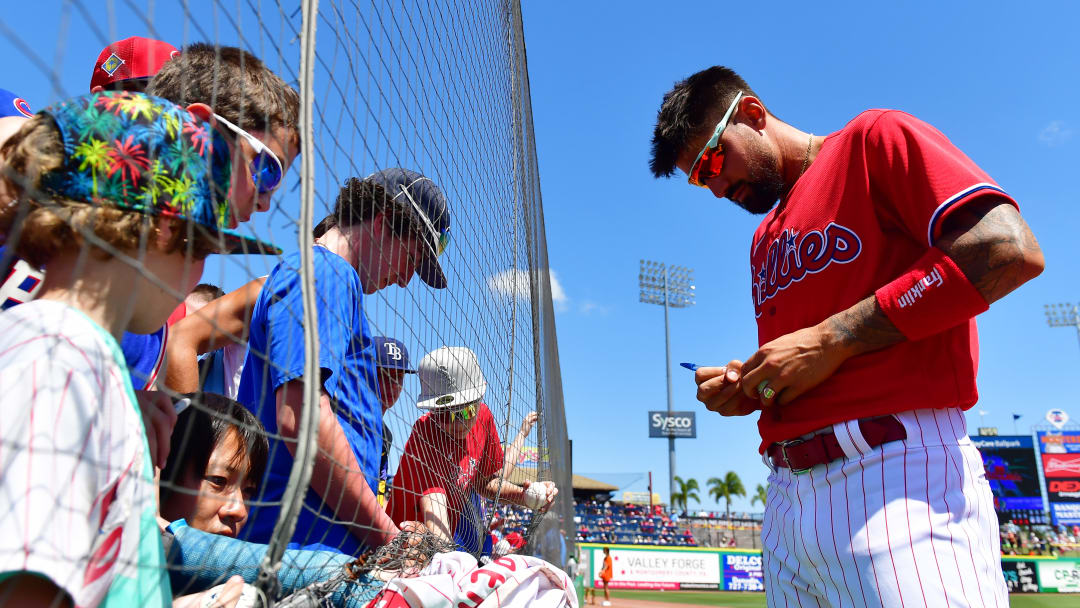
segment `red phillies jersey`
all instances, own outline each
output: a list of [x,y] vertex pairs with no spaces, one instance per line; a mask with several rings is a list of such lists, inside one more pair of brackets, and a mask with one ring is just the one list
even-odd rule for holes
[[503,466],[503,454],[494,419],[486,405],[481,403],[477,412],[477,417],[463,444],[453,439],[440,428],[431,417],[431,413],[424,414],[415,424],[407,441],[397,473],[394,478],[387,509],[388,513],[395,523],[406,521],[422,521],[420,498],[428,493],[442,493],[447,495],[450,513],[449,530],[455,531],[459,514],[465,509],[470,493],[479,491],[481,485],[498,473]]
[[[935,243],[949,214],[972,201],[992,197],[1016,204],[994,181],[933,127],[901,111],[871,110],[860,114],[841,130],[828,136],[814,162],[793,187],[786,202],[769,212],[756,231],[751,248],[752,293],[760,344],[813,325],[859,302],[906,271]],[[977,401],[976,380],[978,353],[975,319],[917,342],[905,342],[846,360],[829,379],[789,404],[764,410],[759,420],[762,451],[771,443],[792,438],[838,422],[920,408],[970,407]]]

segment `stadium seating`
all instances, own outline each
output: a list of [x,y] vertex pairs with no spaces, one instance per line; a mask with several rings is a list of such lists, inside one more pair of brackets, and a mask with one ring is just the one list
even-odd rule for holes
[[760,528],[760,519],[742,518],[728,521],[720,514],[699,513],[691,515],[671,513],[662,505],[649,506],[626,503],[586,501],[581,503],[575,502],[575,517],[576,537],[579,542],[674,546],[739,546],[754,548],[758,546],[756,536]]
[[1002,555],[1050,556],[1061,557],[1080,557],[1080,526],[1050,525],[1018,525],[1011,521],[999,525]]

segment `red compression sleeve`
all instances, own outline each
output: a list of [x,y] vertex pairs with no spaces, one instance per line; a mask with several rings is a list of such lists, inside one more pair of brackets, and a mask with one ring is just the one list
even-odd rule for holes
[[987,310],[990,305],[963,273],[951,258],[940,249],[933,247],[906,272],[895,280],[878,289],[875,294],[879,305],[890,320],[908,339],[914,341],[933,335],[962,323]]

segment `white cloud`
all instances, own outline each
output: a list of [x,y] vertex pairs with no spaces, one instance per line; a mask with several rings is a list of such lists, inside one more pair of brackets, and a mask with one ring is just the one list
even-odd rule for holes
[[1054,120],[1041,130],[1038,136],[1039,140],[1045,144],[1052,147],[1061,145],[1071,138],[1073,133],[1072,129],[1068,127],[1064,121],[1058,120]]
[[549,278],[552,300],[557,311],[562,311],[566,310],[568,299],[559,281],[555,272],[549,269]]
[[580,305],[579,310],[582,314],[588,315],[594,312],[601,315],[605,315],[609,312],[608,308],[600,304],[590,300],[586,300]]
[[[529,281],[529,274],[523,269],[509,269],[488,277],[487,282],[489,289],[495,293],[509,297],[515,297],[526,301],[530,298]],[[554,271],[549,271],[549,278],[552,301],[557,311],[565,311],[569,300]]]
[[510,269],[488,277],[487,281],[489,289],[500,295],[511,297],[515,296],[521,299],[528,299],[529,295],[528,276],[523,270],[515,269]]

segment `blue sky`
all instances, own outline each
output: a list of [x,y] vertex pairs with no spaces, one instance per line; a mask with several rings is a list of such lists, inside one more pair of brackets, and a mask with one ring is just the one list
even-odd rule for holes
[[[533,105],[551,262],[567,298],[557,319],[565,396],[576,473],[653,472],[660,494],[667,496],[667,441],[647,438],[646,411],[666,406],[662,308],[638,303],[637,276],[640,257],[696,268],[697,307],[671,311],[672,360],[721,364],[754,353],[756,337],[748,280],[748,247],[757,221],[729,202],[687,185],[683,179],[655,180],[648,171],[649,140],[661,98],[674,82],[712,64],[736,68],[781,119],[818,135],[836,131],[863,109],[897,107],[937,126],[1017,199],[1047,258],[1046,272],[980,316],[980,404],[967,416],[973,433],[983,408],[986,424],[1011,434],[1015,411],[1022,433],[1054,406],[1080,416],[1074,385],[1080,363],[1077,337],[1069,328],[1047,328],[1043,304],[1079,299],[1076,227],[1080,218],[1080,189],[1075,180],[1080,130],[1077,75],[1080,64],[1076,5],[1043,2],[1030,9],[982,3],[776,3],[772,9],[760,4],[685,2],[566,3],[526,2],[524,12]],[[753,418],[721,418],[697,404],[691,375],[677,366],[673,371],[675,409],[698,410],[698,439],[677,441],[677,472],[701,480],[735,470],[750,492],[767,474],[756,452],[758,437]],[[742,499],[733,508],[750,509]]]
[[[985,424],[1011,433],[1013,412],[1021,414],[1020,430],[1040,422],[1048,408],[1061,407],[1080,418],[1073,386],[1080,363],[1080,349],[1072,330],[1046,327],[1043,304],[1079,300],[1076,226],[1080,223],[1080,189],[1074,179],[1080,142],[1080,45],[1074,32],[1078,9],[1069,3],[1046,3],[1020,11],[1014,5],[977,3],[784,3],[783,8],[699,2],[562,3],[525,1],[524,14],[536,139],[551,266],[562,295],[556,302],[562,378],[575,471],[621,482],[653,472],[658,492],[666,498],[667,441],[647,438],[646,411],[666,408],[662,309],[638,303],[638,259],[653,259],[696,268],[697,307],[671,311],[672,362],[720,363],[749,356],[757,347],[747,272],[748,241],[757,223],[753,217],[680,179],[654,180],[647,169],[649,141],[661,96],[675,81],[709,65],[724,64],[739,70],[780,118],[819,135],[835,131],[863,109],[894,108],[905,110],[938,127],[1017,199],[1047,258],[1046,272],[981,316],[980,404],[968,415],[971,429],[980,424],[977,411],[986,409]],[[8,60],[1,86],[21,93],[35,108],[85,89],[92,60],[108,40],[153,33],[176,44],[209,38],[235,44],[238,21],[247,45],[290,80],[296,47],[290,24],[267,2],[261,27],[242,10],[238,19],[218,8],[187,19],[169,3],[157,3],[153,16],[116,2],[92,16],[98,29],[87,28],[82,13],[56,0],[6,7],[0,22],[0,51]],[[701,480],[735,470],[750,491],[767,476],[756,451],[757,433],[753,418],[725,419],[704,410],[695,400],[691,373],[673,368],[675,408],[698,410],[698,439],[677,441],[678,473]],[[320,175],[319,192],[327,191],[341,171],[422,162],[436,146],[396,125],[382,141]],[[473,182],[497,183],[501,167],[456,162],[447,152],[452,201],[486,189]],[[428,297],[420,287],[382,293],[372,309],[376,325],[402,329],[389,311],[397,304]],[[268,270],[269,259],[238,264],[222,257],[211,270],[227,288]],[[438,47],[423,48],[416,62],[443,65],[492,50],[456,46],[442,58]],[[287,214],[266,214],[251,229],[292,240]],[[504,111],[464,119],[479,132],[506,127]],[[438,329],[406,337],[415,354],[441,335]],[[417,110],[389,103],[366,114],[399,118]],[[499,162],[503,146],[484,142],[479,150]],[[330,80],[316,80],[320,100],[335,94]],[[458,235],[484,226],[467,216]],[[461,117],[424,115],[425,122],[462,121]],[[410,34],[396,30],[384,51]],[[372,22],[365,19],[352,31],[361,37]],[[469,87],[444,76],[433,84]],[[330,23],[322,22],[319,34],[329,41]],[[455,258],[455,277],[469,262]],[[379,99],[351,100],[375,108]],[[469,94],[455,90],[458,107]],[[741,498],[732,508],[750,509]],[[466,289],[485,289],[481,280]]]

